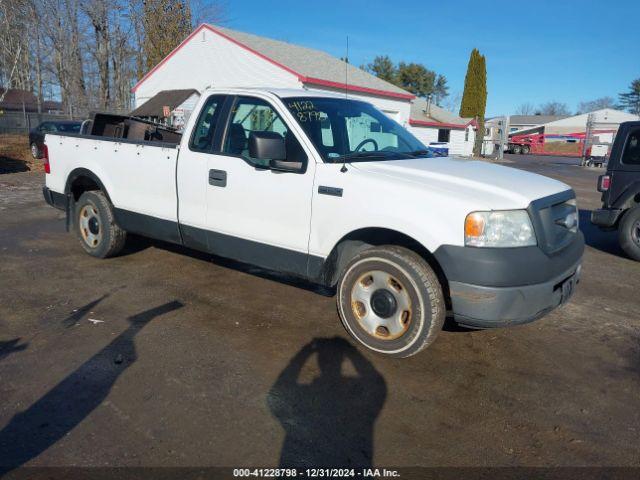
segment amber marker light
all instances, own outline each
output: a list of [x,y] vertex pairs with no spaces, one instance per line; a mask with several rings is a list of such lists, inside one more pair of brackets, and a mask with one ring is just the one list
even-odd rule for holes
[[475,212],[467,215],[465,222],[465,235],[466,239],[477,238],[483,235],[485,227],[485,219],[483,215],[479,213]]

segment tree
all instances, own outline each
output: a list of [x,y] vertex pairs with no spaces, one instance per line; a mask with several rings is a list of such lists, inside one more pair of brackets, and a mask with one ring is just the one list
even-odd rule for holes
[[620,108],[621,108],[631,113],[636,115],[640,115],[640,78],[633,81],[630,86],[628,91],[620,94],[619,95]]
[[183,40],[188,36],[192,28],[190,7],[187,1],[181,0],[143,0],[145,36],[144,49],[146,57],[146,65],[149,70],[159,63]]
[[551,101],[544,104],[540,105],[539,110],[541,115],[564,116],[569,116],[571,113],[569,108],[566,103],[562,103],[557,101]]
[[607,96],[599,98],[593,100],[580,102],[578,106],[576,114],[581,114],[607,108],[616,108],[615,104],[615,100],[610,96]]
[[483,136],[480,132],[484,132],[484,121],[487,98],[487,90],[486,59],[475,47],[471,52],[466,75],[462,100],[460,110],[460,116],[464,118],[468,118],[472,117],[477,119],[478,127],[474,149],[474,155],[479,156],[481,153]]
[[434,93],[435,89],[436,74],[421,64],[400,62],[397,69],[397,84],[412,93],[419,97],[425,97]]
[[448,87],[446,77],[438,74],[421,64],[400,62],[397,67],[387,55],[375,57],[372,63],[362,67],[366,71],[384,80],[408,91],[419,97],[427,97],[432,94],[435,103],[438,105],[448,96]]
[[396,83],[397,70],[392,60],[386,55],[382,56],[376,56],[372,62],[362,68],[381,79],[393,84]]
[[515,112],[516,115],[523,115],[527,116],[530,115],[534,115],[536,114],[536,110],[535,106],[531,103],[529,102],[525,102],[518,107]]

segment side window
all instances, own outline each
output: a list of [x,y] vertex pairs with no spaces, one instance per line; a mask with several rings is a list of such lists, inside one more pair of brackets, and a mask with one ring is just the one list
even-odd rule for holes
[[251,158],[248,149],[248,139],[252,132],[274,132],[282,136],[285,141],[287,161],[306,162],[306,156],[297,139],[284,122],[280,116],[270,104],[262,99],[247,97],[238,97],[230,116],[230,122],[228,126],[223,146],[223,153],[240,156],[256,165],[268,166],[268,160]]
[[630,165],[640,165],[640,128],[637,128],[629,133],[623,154],[622,159],[622,163]]
[[222,105],[226,97],[221,95],[215,95],[208,98],[201,111],[193,131],[189,146],[191,150],[205,152],[207,153],[212,151],[213,142],[216,126]]

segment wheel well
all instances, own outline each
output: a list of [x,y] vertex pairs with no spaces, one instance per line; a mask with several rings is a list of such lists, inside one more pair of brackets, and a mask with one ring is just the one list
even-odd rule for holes
[[336,285],[347,263],[359,252],[373,246],[389,245],[402,246],[416,253],[427,262],[437,275],[443,291],[447,308],[451,308],[449,284],[445,274],[434,255],[419,242],[407,235],[394,230],[382,228],[364,228],[352,232],[343,237],[336,245],[331,252],[325,263],[323,275],[328,285],[332,287]]
[[96,180],[90,177],[91,176],[82,175],[77,177],[71,182],[69,190],[73,197],[74,201],[77,202],[82,194],[87,191],[97,190],[101,190],[101,187]]

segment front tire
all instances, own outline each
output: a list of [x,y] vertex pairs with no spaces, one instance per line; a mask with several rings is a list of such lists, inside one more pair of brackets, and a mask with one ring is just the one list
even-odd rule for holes
[[370,248],[356,255],[346,267],[338,286],[337,304],[342,323],[353,338],[368,348],[382,354],[402,358],[414,355],[432,343],[442,328],[445,318],[445,304],[442,289],[436,275],[427,262],[414,252],[403,247],[385,246]]
[[111,204],[102,191],[87,191],[82,194],[75,206],[75,227],[76,233],[82,247],[88,254],[98,258],[108,258],[116,255],[124,248],[127,233],[116,224]]
[[640,261],[640,206],[627,210],[624,214],[620,222],[619,231],[619,242],[621,247],[629,257],[637,261]]

